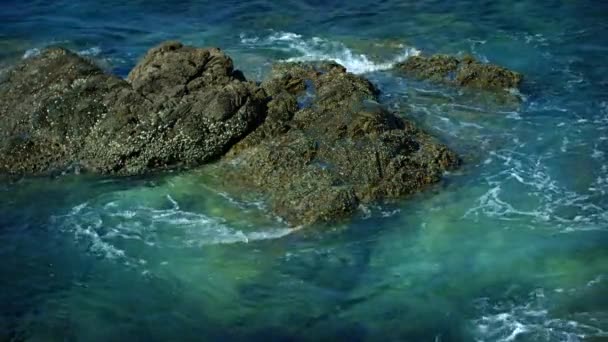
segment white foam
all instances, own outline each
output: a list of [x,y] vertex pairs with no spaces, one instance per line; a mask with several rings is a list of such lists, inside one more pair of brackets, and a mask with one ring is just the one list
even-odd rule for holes
[[22,57],[24,59],[26,59],[38,56],[41,52],[40,49],[37,48],[27,49],[26,51]]
[[[464,218],[477,217],[481,215],[502,220],[523,220],[541,223],[555,223],[549,227],[562,232],[572,232],[590,230],[606,229],[606,224],[608,212],[600,203],[594,203],[591,195],[571,190],[552,177],[551,169],[547,162],[551,155],[540,157],[518,152],[511,149],[490,152],[490,157],[492,161],[502,162],[499,172],[486,176],[487,190],[479,196],[476,204],[465,213]],[[519,189],[523,187],[526,191],[517,190],[525,197],[527,201],[507,199],[510,192],[514,188]],[[601,193],[606,187],[601,177],[592,184],[589,190]],[[565,217],[562,213],[565,208],[571,208],[581,214]],[[566,140],[559,148],[560,152],[570,143]]]
[[[88,57],[94,57],[99,56],[102,52],[101,48],[96,46],[89,48],[78,51],[78,55]],[[22,59],[26,59],[34,57],[39,56],[41,52],[41,48],[32,48],[27,50],[26,50],[22,57]]]
[[357,207],[361,214],[361,218],[365,220],[367,219],[380,217],[385,218],[392,217],[400,213],[401,209],[398,208],[394,209],[389,209],[381,205],[375,204],[361,204]]
[[[606,332],[600,328],[601,322],[595,320],[591,325],[585,318],[585,312],[566,318],[552,316],[550,312],[546,307],[548,302],[542,289],[538,289],[529,294],[530,301],[516,305],[512,301],[500,302],[492,302],[487,298],[479,299],[476,303],[477,308],[480,312],[480,317],[471,321],[473,333],[477,341],[497,341],[506,342],[522,340],[559,341],[579,341],[586,337],[597,336],[606,336]],[[552,291],[557,295],[564,291]]]
[[92,254],[109,259],[119,259],[130,265],[141,264],[142,258],[135,255],[129,255],[132,249],[134,254],[141,251],[142,245],[154,248],[198,248],[208,245],[242,243],[281,238],[299,229],[282,226],[251,230],[240,229],[233,227],[222,218],[214,217],[200,213],[181,210],[177,201],[168,194],[164,195],[171,208],[152,208],[119,196],[101,202],[93,200],[75,206],[67,214],[53,217],[53,221],[64,231],[74,234],[76,240],[85,245]]
[[334,61],[346,67],[348,71],[356,74],[360,74],[391,69],[395,64],[403,61],[412,56],[420,55],[420,51],[411,47],[404,47],[401,53],[389,60],[383,61],[375,61],[366,55],[354,52],[341,42],[333,41],[318,37],[306,38],[298,34],[289,32],[275,32],[265,37],[247,37],[241,34],[241,43],[245,45],[260,46],[287,52],[298,55],[285,60],[291,62]]
[[166,196],[169,201],[170,201],[173,206],[173,207],[175,210],[179,210],[179,205],[168,193]]
[[73,227],[75,235],[78,241],[83,241],[88,244],[88,250],[92,253],[99,256],[110,259],[117,259],[125,257],[125,251],[116,247],[102,239],[102,238],[98,233],[99,228],[101,228],[101,221],[96,221],[98,222],[81,224],[76,223]]
[[96,46],[89,48],[78,51],[78,54],[81,56],[92,57],[99,56],[102,52],[101,48]]

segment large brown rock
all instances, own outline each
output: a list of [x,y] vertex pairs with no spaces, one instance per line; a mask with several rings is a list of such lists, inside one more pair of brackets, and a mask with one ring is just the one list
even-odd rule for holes
[[113,104],[111,100],[114,94],[123,90],[130,91],[130,86],[125,82],[115,77],[104,74],[97,66],[73,53],[60,48],[51,48],[36,57],[27,59],[5,74],[0,83],[0,171],[9,173],[36,174],[57,170],[63,170],[80,161],[79,154],[82,148],[83,138],[87,136],[98,121],[109,113]]
[[100,173],[123,174],[141,174],[155,169],[182,166],[196,166],[219,157],[260,123],[265,115],[266,96],[263,90],[252,83],[245,81],[240,72],[233,70],[231,59],[217,49],[199,49],[168,42],[150,51],[143,60],[130,74],[128,81],[106,74],[91,62],[67,50],[56,48],[45,50],[38,56],[25,60],[7,74],[0,85],[0,172],[26,174],[41,174],[66,170],[71,167]]
[[232,60],[218,49],[201,49],[185,46],[176,42],[169,42],[151,50],[129,75],[128,79],[135,91],[117,94],[114,103],[115,114],[99,124],[86,139],[87,143],[83,152],[88,168],[101,172],[116,172],[126,174],[136,174],[159,168],[179,166],[193,167],[219,158],[234,144],[245,136],[264,120],[267,94],[253,83],[245,81],[241,73],[233,70]]
[[395,199],[419,191],[429,184],[438,182],[444,171],[457,167],[459,160],[454,153],[408,121],[389,112],[377,102],[377,90],[368,80],[344,71],[343,67],[333,63],[313,64],[281,64],[275,68],[273,77],[262,84],[272,97],[266,121],[244,140],[237,144],[220,165],[229,183],[252,188],[267,195],[272,210],[292,224],[307,224],[341,218],[352,214],[359,205],[378,201]]

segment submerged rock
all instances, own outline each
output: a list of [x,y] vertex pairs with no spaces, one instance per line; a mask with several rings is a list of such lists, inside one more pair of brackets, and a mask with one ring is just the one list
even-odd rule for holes
[[236,145],[221,164],[230,183],[254,188],[266,194],[274,212],[293,224],[308,224],[350,216],[360,204],[393,199],[416,192],[431,183],[439,181],[443,172],[457,166],[459,161],[454,153],[408,121],[389,112],[377,102],[378,90],[366,79],[347,72],[342,66],[333,63],[314,64],[279,64],[273,71],[273,77],[261,84],[272,97],[266,121],[245,139]]
[[434,82],[438,82],[478,89],[497,91],[514,88],[518,88],[523,78],[521,74],[496,65],[481,63],[469,55],[459,59],[453,56],[443,55],[434,55],[429,57],[421,56],[413,56],[395,66],[396,70],[410,76],[422,79],[427,79]]
[[138,174],[157,169],[179,166],[196,166],[219,157],[263,120],[265,113],[266,94],[253,83],[245,81],[240,72],[232,70],[232,60],[217,49],[199,49],[168,42],[150,51],[144,59],[130,74],[128,81],[106,74],[91,62],[75,54],[60,48],[47,49],[38,56],[25,60],[6,75],[0,84],[0,173],[41,174],[66,170],[71,167],[100,173],[121,174]]

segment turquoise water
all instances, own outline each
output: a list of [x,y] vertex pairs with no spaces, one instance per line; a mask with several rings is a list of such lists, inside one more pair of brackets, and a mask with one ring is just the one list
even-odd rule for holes
[[[382,91],[382,102],[397,112],[412,119],[458,151],[464,158],[463,167],[426,192],[397,203],[362,208],[351,222],[295,230],[268,214],[263,201],[239,201],[229,196],[218,184],[212,168],[133,179],[111,179],[82,175],[0,182],[0,340],[31,341],[185,340],[516,341],[594,341],[608,338],[608,64],[608,3],[596,1],[367,1],[181,1],[178,5],[168,1],[4,1],[0,5],[0,68],[49,45],[61,44],[93,59],[109,71],[124,76],[148,48],[168,38],[199,46],[218,46],[226,50],[250,79],[261,79],[276,60],[332,59],[371,79]],[[429,53],[474,54],[477,58],[509,67],[526,74],[521,103],[506,103],[497,98],[397,77],[387,69],[418,51]]]

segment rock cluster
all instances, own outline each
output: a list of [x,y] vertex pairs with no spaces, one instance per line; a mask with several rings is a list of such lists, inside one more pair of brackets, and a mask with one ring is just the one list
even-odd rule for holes
[[[0,173],[34,175],[54,173],[73,169],[103,174],[134,175],[167,168],[194,167],[222,158],[217,164],[227,182],[263,193],[268,199],[272,210],[292,224],[309,224],[348,216],[361,204],[398,198],[417,191],[439,180],[444,172],[457,166],[459,159],[453,152],[408,121],[390,112],[378,102],[378,90],[368,80],[350,73],[336,63],[280,64],[273,69],[271,77],[259,85],[246,80],[242,73],[233,68],[232,60],[219,50],[188,47],[176,42],[167,42],[151,50],[131,72],[126,80],[105,73],[92,62],[62,48],[51,48],[23,61],[0,78]],[[457,79],[466,82],[465,70],[486,71],[472,63],[457,61],[447,65],[458,72]],[[448,67],[439,66],[429,74],[449,73]],[[414,60],[412,65],[430,63]]]

